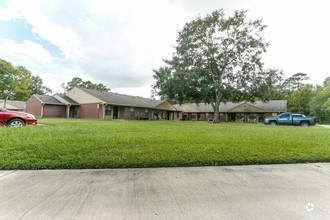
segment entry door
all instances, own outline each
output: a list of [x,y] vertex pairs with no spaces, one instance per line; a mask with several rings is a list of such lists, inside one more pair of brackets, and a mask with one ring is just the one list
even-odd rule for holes
[[116,106],[112,107],[114,108],[113,111],[113,119],[118,119],[118,107]]
[[71,117],[72,115],[72,119],[73,117],[74,119],[77,114],[78,108],[77,106],[73,106],[71,110],[72,110]]
[[259,119],[258,122],[264,122],[264,114],[263,113],[259,113],[258,116]]
[[236,118],[236,117],[235,113],[231,113],[231,121],[234,122],[235,122]]

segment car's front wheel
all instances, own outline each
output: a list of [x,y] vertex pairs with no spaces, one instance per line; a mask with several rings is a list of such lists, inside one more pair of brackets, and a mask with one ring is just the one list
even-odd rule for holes
[[23,120],[19,119],[12,119],[10,122],[9,120],[8,127],[20,127],[25,126],[25,122]]

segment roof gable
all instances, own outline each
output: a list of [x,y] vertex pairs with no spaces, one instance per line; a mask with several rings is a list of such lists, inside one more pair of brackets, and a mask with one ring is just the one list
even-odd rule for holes
[[176,111],[176,109],[169,101],[163,100],[163,102],[154,107],[155,109],[164,110],[172,111]]
[[241,104],[240,104],[237,106],[228,110],[228,112],[264,112],[264,110],[260,109],[255,106],[249,103],[245,102]]

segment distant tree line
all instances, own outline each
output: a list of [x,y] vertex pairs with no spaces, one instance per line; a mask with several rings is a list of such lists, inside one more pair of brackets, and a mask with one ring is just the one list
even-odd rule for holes
[[304,84],[303,82],[309,79],[306,73],[298,73],[293,75],[277,85],[275,94],[270,98],[276,100],[282,99],[287,100],[287,110],[290,112],[303,114],[311,116],[317,116],[321,122],[326,123],[330,123],[330,77],[325,79],[322,86],[318,85],[314,86],[310,84]]
[[39,76],[35,76],[28,70],[22,66],[15,67],[10,63],[0,58],[0,99],[8,100],[9,99],[23,101],[27,100],[32,94],[44,94],[53,92],[49,88],[43,85],[43,80]]
[[[14,66],[9,62],[0,58],[0,99],[5,99],[5,106],[7,100],[12,100],[25,101],[33,94],[38,94],[40,95],[49,94],[53,93],[51,89],[44,85],[43,81],[38,75],[34,75],[28,70],[22,66]],[[62,84],[62,87],[67,91],[74,87],[79,87],[91,89],[95,89],[101,91],[109,91],[111,90],[101,83],[97,84],[90,81],[84,81],[80,78],[76,77],[70,81],[65,84]]]
[[90,81],[84,81],[80,78],[78,77],[74,77],[71,81],[62,84],[62,88],[66,91],[70,90],[74,87],[85,88],[90,89],[94,89],[100,91],[106,91],[106,92],[110,91],[110,88],[101,83],[93,83]]

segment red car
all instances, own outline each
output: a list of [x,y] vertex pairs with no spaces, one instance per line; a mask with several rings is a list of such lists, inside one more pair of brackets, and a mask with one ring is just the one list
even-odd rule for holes
[[28,113],[11,111],[5,110],[7,109],[0,108],[0,126],[3,125],[5,125],[11,127],[21,127],[27,125],[35,125],[37,124],[37,120],[34,115]]

